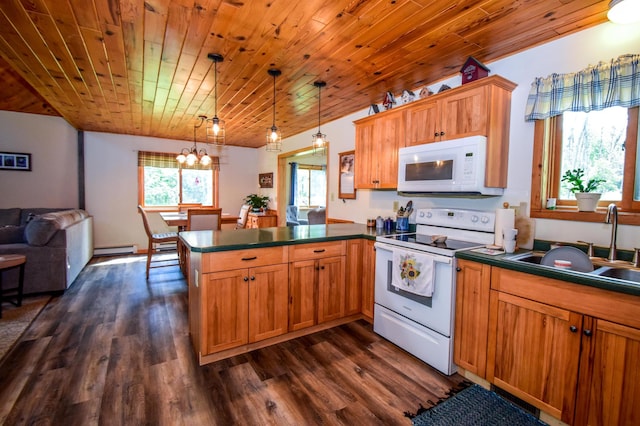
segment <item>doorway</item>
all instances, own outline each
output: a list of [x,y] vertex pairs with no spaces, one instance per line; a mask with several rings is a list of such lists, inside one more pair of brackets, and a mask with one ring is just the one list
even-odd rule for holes
[[[314,156],[312,147],[303,148],[278,155],[278,186],[277,190],[279,226],[286,226],[287,208],[291,199],[291,189],[292,163],[296,163],[297,191],[294,202],[298,209],[298,218],[304,220],[308,211],[313,208],[322,206],[327,210],[326,217],[328,217],[328,187],[329,181],[328,160],[329,147],[327,146],[322,156]],[[318,184],[318,179],[322,179],[322,184]]]

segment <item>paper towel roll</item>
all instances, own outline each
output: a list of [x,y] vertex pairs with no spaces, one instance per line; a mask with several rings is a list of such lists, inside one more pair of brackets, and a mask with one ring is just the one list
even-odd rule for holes
[[495,245],[501,247],[503,246],[503,229],[513,229],[515,226],[515,210],[508,208],[505,208],[496,210],[495,229]]

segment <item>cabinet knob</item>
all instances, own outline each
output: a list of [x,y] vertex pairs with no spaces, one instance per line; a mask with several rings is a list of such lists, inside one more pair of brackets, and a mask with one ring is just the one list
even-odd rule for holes
[[250,279],[252,281],[256,280],[255,279],[255,276],[251,276]]
[[242,278],[244,279],[243,280],[246,282],[248,281],[248,277],[246,276]]
[[444,136],[445,133],[442,131],[439,133],[439,136]]
[[462,270],[462,268],[458,267],[456,267],[456,271],[459,272],[463,271]]
[[325,266],[321,266],[320,269],[323,270],[325,269]]
[[592,330],[588,329],[585,329],[584,332],[583,332],[585,336],[591,336],[592,334]]
[[434,135],[434,137],[438,137],[439,133],[438,135],[438,132],[435,132]]
[[573,333],[577,332],[577,327],[573,325],[572,324],[569,328],[569,330]]

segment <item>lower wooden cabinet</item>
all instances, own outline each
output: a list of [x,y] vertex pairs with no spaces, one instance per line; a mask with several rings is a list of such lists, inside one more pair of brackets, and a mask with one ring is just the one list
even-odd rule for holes
[[486,378],[487,345],[488,333],[491,266],[464,260],[457,260],[454,344],[454,362],[459,366],[473,373],[482,378]]
[[374,311],[375,274],[375,252],[374,241],[368,240],[363,240],[364,245],[363,249],[362,258],[361,282],[362,302],[361,310],[362,314],[369,318],[370,321],[373,321]]
[[201,348],[203,355],[210,354],[287,333],[287,280],[288,272],[286,264],[243,269],[204,274],[202,282],[202,298],[203,302]]
[[496,291],[491,291],[491,302],[492,328],[490,335],[488,358],[487,378],[490,382],[527,402],[532,404],[555,417],[571,424],[575,402],[575,395],[578,373],[582,327],[582,316],[573,312]]
[[363,263],[363,252],[365,240],[361,239],[347,240],[346,253],[345,293],[345,315],[350,315],[360,313],[362,308],[362,289],[363,283],[362,279]]

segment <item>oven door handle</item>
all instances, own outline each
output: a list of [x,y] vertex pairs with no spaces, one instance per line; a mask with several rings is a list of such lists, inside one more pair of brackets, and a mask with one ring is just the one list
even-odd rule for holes
[[387,251],[392,253],[397,250],[408,252],[413,252],[428,256],[432,258],[434,262],[442,263],[447,264],[452,264],[453,260],[453,257],[449,257],[436,254],[425,251],[416,250],[411,248],[393,245],[381,242],[375,242],[373,247],[378,250],[382,250]]

